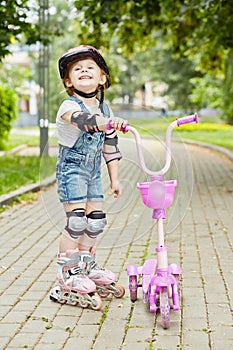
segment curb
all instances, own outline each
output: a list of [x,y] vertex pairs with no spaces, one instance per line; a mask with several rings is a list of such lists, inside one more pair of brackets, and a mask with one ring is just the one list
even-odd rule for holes
[[42,188],[47,187],[55,183],[56,182],[56,178],[55,173],[54,174],[36,183],[23,186],[16,190],[12,191],[11,192],[0,196],[0,207],[6,205],[8,205],[12,203],[16,197],[29,192],[37,192],[41,190]]
[[10,154],[16,154],[21,151],[28,147],[26,144],[21,144],[23,145],[20,145],[10,150],[6,151],[0,151],[0,156],[4,156]]

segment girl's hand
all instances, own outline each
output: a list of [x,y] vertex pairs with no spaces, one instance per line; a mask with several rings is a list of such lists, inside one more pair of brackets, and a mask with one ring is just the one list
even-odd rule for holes
[[119,198],[121,195],[123,191],[123,187],[121,183],[119,181],[115,183],[112,183],[111,186],[111,190],[109,191],[109,195],[114,195],[115,198]]
[[123,129],[128,125],[128,121],[124,119],[117,117],[110,117],[111,124],[111,128],[115,130],[120,130],[120,132],[123,127]]

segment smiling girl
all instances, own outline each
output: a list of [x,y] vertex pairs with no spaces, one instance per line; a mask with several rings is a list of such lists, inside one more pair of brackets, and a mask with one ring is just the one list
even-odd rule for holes
[[[101,156],[103,155],[107,165],[110,182],[110,194],[119,197],[123,190],[118,178],[118,162],[121,158],[121,154],[118,148],[118,139],[116,131],[127,125],[127,121],[113,116],[112,111],[104,101],[104,92],[110,85],[110,77],[108,68],[104,59],[98,50],[88,45],[83,45],[69,50],[59,59],[59,68],[60,76],[67,92],[70,97],[62,103],[58,111],[56,121],[58,132],[59,151],[56,172],[59,200],[63,205],[67,220],[66,225],[61,235],[58,257],[57,256],[59,286],[52,289],[50,296],[51,300],[72,302],[76,300],[81,306],[93,305],[93,293],[97,290],[98,294],[116,293],[124,295],[124,287],[115,284],[115,276],[113,272],[98,266],[95,260],[96,240],[98,235],[102,233],[106,224],[106,216],[103,210],[103,195],[101,179]],[[112,130],[106,130],[110,120]],[[100,303],[95,295],[98,304],[96,308],[100,307]]]

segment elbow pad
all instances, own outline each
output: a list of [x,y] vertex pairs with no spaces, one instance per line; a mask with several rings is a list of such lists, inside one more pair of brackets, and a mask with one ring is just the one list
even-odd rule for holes
[[107,164],[112,161],[116,159],[120,160],[122,157],[121,153],[117,147],[117,150],[114,152],[102,152],[106,163]]
[[97,115],[88,113],[86,112],[76,111],[72,113],[71,118],[71,123],[82,131],[90,133],[98,132],[99,131],[96,120],[96,116],[99,116]]
[[106,132],[105,134],[105,138],[104,143],[105,145],[114,146],[116,147],[118,144],[118,137],[116,131],[117,130],[113,130],[112,132],[108,134]]
[[107,152],[103,151],[103,156],[106,162],[106,164],[116,159],[120,160],[122,157],[120,150],[118,148],[118,138],[117,134],[115,130],[113,130],[113,132],[109,134],[105,134],[105,138],[104,143],[106,145],[111,146],[112,150],[111,152]]

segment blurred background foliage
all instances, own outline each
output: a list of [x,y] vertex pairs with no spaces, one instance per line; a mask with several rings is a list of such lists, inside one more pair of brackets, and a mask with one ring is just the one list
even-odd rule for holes
[[[226,123],[233,124],[233,8],[230,1],[222,0],[194,0],[190,1],[172,0],[101,0],[7,0],[0,3],[0,72],[1,82],[5,88],[13,91],[18,100],[24,93],[24,80],[39,82],[38,69],[38,47],[41,43],[49,46],[49,85],[50,122],[54,122],[58,106],[66,96],[58,75],[57,60],[68,48],[84,43],[92,45],[100,49],[107,61],[111,71],[112,85],[105,97],[111,102],[119,100],[125,102],[125,109],[134,102],[136,92],[144,89],[147,82],[159,82],[165,86],[161,94],[167,97],[168,107],[185,113],[206,107],[215,108]],[[14,50],[14,46],[27,51],[31,59],[31,67],[20,67],[8,64],[7,59]],[[37,14],[46,3],[48,7],[49,21],[42,29]],[[3,106],[1,102],[0,109],[1,116]]]
[[[39,144],[38,131],[38,118],[36,110],[30,117],[36,117],[36,126],[21,130],[15,128],[8,139],[12,127],[22,111],[20,101],[29,102],[29,94],[34,88],[39,106],[40,82],[39,55],[41,46],[48,46],[49,58],[48,82],[49,121],[54,124],[59,103],[67,97],[59,77],[57,63],[60,56],[69,48],[83,44],[88,44],[100,49],[110,68],[112,84],[105,96],[113,108],[125,118],[131,113],[133,125],[139,129],[143,136],[163,135],[170,121],[174,120],[174,116],[182,116],[187,113],[213,107],[218,115],[202,117],[202,123],[179,128],[175,132],[185,138],[211,143],[233,149],[233,111],[233,9],[231,1],[223,0],[134,0],[1,0],[0,7],[0,149],[10,150],[15,147],[24,144],[32,146],[37,149]],[[34,182],[54,172],[56,157],[46,157],[14,155],[0,157],[1,164],[0,193],[6,193],[26,183]],[[162,114],[161,104],[143,100],[143,95],[148,84],[159,93],[166,105],[166,113]],[[14,60],[15,53],[26,53],[29,58],[21,58],[21,64]],[[48,22],[41,24],[40,18],[43,14],[49,18]],[[50,146],[57,144],[57,140],[49,137]],[[137,106],[139,93],[142,103]]]

